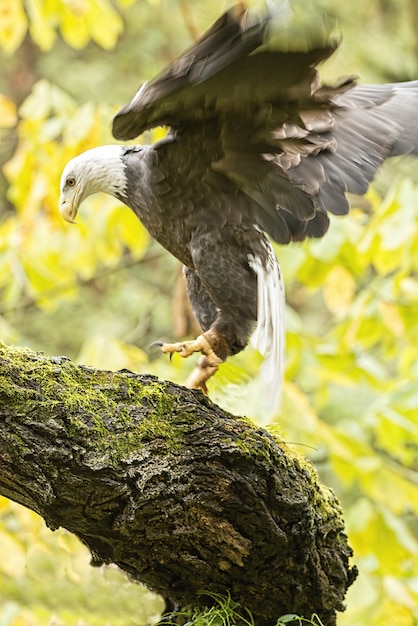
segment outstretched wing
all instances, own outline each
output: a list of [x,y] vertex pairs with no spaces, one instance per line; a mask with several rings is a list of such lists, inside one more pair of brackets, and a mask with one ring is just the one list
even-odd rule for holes
[[335,42],[322,48],[310,50],[304,53],[284,53],[264,50],[263,44],[267,38],[270,15],[258,20],[254,17],[250,22],[248,10],[241,4],[232,8],[220,17],[206,33],[187,51],[172,63],[170,67],[153,80],[142,85],[130,103],[121,109],[114,117],[112,130],[116,139],[126,140],[133,139],[149,128],[164,125],[177,127],[234,112],[244,115],[256,106],[262,106],[283,97],[283,102],[292,98],[310,98],[312,84],[319,80],[314,66],[332,54],[336,46]]
[[364,193],[380,164],[390,155],[418,152],[418,81],[396,85],[358,86],[351,77],[335,86],[321,85],[316,67],[336,50],[334,41],[299,52],[285,52],[272,49],[265,45],[268,35],[269,16],[251,20],[241,3],[223,15],[199,41],[156,79],[142,86],[131,102],[114,117],[113,134],[118,139],[132,139],[147,129],[159,125],[172,126],[177,134],[189,139],[183,143],[186,151],[190,139],[204,146],[207,137],[213,142],[214,126],[218,129],[218,149],[211,165],[215,181],[222,177],[248,198],[252,221],[281,243],[310,236],[322,236],[328,228],[328,212],[342,214],[349,210],[345,192]]
[[[117,113],[113,121],[113,134],[117,139],[126,140],[135,138],[147,129],[163,125],[174,126],[183,125],[188,122],[201,120],[210,116],[215,109],[219,110],[219,98],[228,97],[228,92],[224,91],[223,71],[236,61],[240,64],[248,55],[262,44],[268,21],[268,17],[249,26],[245,25],[247,13],[241,4],[222,15],[202,37],[155,79],[142,85],[130,103]],[[217,80],[211,80],[215,75]]]

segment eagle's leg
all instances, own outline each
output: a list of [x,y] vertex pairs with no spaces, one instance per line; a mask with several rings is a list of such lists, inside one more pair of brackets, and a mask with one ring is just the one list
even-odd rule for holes
[[202,355],[186,384],[192,388],[199,388],[206,392],[206,382],[217,370],[220,364],[230,356],[244,349],[255,326],[257,314],[257,281],[254,273],[249,264],[249,257],[252,253],[251,244],[254,238],[259,239],[260,235],[255,229],[230,226],[216,232],[194,233],[191,249],[195,268],[184,268],[188,295],[193,311],[204,332],[196,340],[171,344],[162,344],[161,351],[168,353],[177,352],[184,357],[200,351]]
[[197,352],[203,354],[185,383],[187,387],[200,389],[207,394],[206,381],[216,373],[220,364],[228,357],[228,345],[222,337],[212,327],[219,314],[218,310],[203,287],[197,274],[184,266],[184,271],[187,287],[188,296],[195,314],[202,328],[207,330],[193,340],[173,343],[163,343],[160,350],[171,355],[176,352],[185,358]]
[[179,353],[182,357],[186,358],[196,352],[201,352],[202,356],[198,363],[186,382],[186,386],[190,388],[197,388],[207,393],[206,382],[211,376],[215,374],[222,360],[216,354],[210,342],[210,331],[203,333],[194,340],[190,341],[173,343],[163,343],[161,347],[161,352],[172,354],[175,352]]

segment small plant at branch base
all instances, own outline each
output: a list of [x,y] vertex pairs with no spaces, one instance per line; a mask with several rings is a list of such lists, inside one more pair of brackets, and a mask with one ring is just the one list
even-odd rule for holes
[[[178,622],[173,620],[182,617],[186,620],[183,626],[257,626],[250,611],[233,600],[229,594],[225,596],[221,594],[206,592],[202,592],[198,595],[208,597],[215,601],[214,605],[204,610],[177,612],[173,615],[163,616],[162,620],[158,623],[158,626],[175,626]],[[288,624],[292,626],[303,626],[306,624],[313,626],[324,626],[317,615],[312,615],[311,620],[294,614],[286,614],[277,619],[276,626],[282,626]]]
[[206,592],[201,592],[199,596],[206,596],[212,599],[216,604],[203,610],[177,612],[173,615],[163,616],[162,620],[158,623],[158,626],[168,626],[176,624],[172,619],[176,619],[183,616],[188,621],[183,626],[256,626],[253,617],[248,609],[244,608],[237,602],[232,599],[229,594],[225,596],[221,594]]
[[294,626],[302,626],[305,624],[309,624],[312,626],[324,626],[320,619],[316,614],[312,615],[311,619],[304,618],[299,616],[295,614],[287,614],[280,617],[277,622],[275,626],[281,626],[286,624],[290,624]]

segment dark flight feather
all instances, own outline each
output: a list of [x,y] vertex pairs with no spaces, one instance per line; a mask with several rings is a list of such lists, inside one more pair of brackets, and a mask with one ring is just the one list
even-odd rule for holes
[[330,41],[312,50],[286,52],[267,49],[269,17],[247,24],[248,16],[240,4],[223,15],[193,47],[181,56],[161,75],[141,88],[131,102],[114,117],[113,134],[118,139],[131,139],[157,124],[171,126],[178,137],[192,136],[194,142],[205,144],[210,133],[218,142],[218,149],[213,151],[211,167],[230,181],[251,200],[243,209],[243,218],[254,222],[280,244],[302,239],[306,236],[323,236],[329,222],[324,213],[345,214],[349,208],[345,193],[363,194],[383,161],[389,156],[418,153],[418,81],[393,85],[358,85],[351,77],[334,86],[321,85],[316,66],[335,52],[336,42]]

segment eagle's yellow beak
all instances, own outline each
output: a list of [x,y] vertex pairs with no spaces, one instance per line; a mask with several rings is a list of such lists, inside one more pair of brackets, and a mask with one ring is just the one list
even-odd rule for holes
[[77,223],[75,220],[78,210],[78,203],[74,194],[71,199],[66,198],[66,197],[62,195],[60,196],[59,209],[60,213],[64,220],[70,223]]

